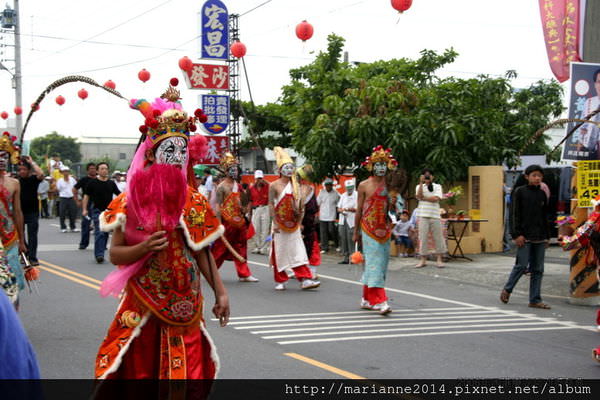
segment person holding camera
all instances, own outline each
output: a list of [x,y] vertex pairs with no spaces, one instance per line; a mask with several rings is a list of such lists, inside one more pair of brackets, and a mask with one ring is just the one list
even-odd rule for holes
[[439,269],[444,267],[442,256],[447,251],[446,244],[443,237],[440,214],[440,205],[439,203],[443,196],[441,185],[434,183],[434,176],[431,169],[425,168],[422,172],[419,185],[416,188],[416,197],[419,201],[417,210],[418,221],[417,223],[418,229],[420,262],[415,267],[420,268],[425,267],[428,254],[428,244],[429,234],[432,234],[435,245],[435,253],[437,257],[437,261],[436,265]]

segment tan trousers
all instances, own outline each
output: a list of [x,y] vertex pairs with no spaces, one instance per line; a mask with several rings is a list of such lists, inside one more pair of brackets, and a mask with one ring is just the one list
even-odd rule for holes
[[446,244],[442,232],[441,221],[439,218],[419,217],[418,221],[419,251],[419,255],[423,256],[427,256],[428,254],[429,233],[431,232],[435,245],[435,254],[443,254],[447,252]]

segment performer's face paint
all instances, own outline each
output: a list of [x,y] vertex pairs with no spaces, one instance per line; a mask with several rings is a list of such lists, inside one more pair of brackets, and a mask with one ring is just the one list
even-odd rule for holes
[[232,166],[234,167],[230,167],[227,171],[228,176],[234,179],[237,179],[238,175],[238,167],[236,166]]
[[295,169],[294,165],[290,163],[286,163],[288,164],[284,164],[281,168],[281,175],[288,177],[292,177],[294,173]]
[[8,167],[9,162],[9,158],[10,156],[8,152],[3,150],[1,150],[0,153],[0,171],[6,171]]
[[387,164],[383,162],[376,162],[373,167],[374,175],[377,176],[383,176],[386,174],[387,170]]
[[170,137],[161,142],[155,152],[156,164],[166,164],[178,166],[182,169],[185,164],[188,156],[187,149],[188,144],[186,140],[180,137]]

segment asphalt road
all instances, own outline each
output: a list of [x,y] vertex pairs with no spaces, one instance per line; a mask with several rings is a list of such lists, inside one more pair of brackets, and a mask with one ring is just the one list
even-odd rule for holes
[[[428,378],[549,378],[600,378],[600,365],[591,359],[591,349],[598,345],[600,337],[594,326],[595,309],[571,305],[564,301],[554,301],[552,311],[527,308],[527,297],[516,292],[507,306],[498,302],[498,289],[444,278],[444,270],[439,270],[436,279],[409,269],[390,271],[386,282],[393,312],[385,317],[358,308],[361,292],[359,267],[326,262],[319,270],[322,286],[313,291],[301,291],[296,280],[290,280],[287,291],[275,292],[271,269],[266,266],[266,256],[252,255],[250,267],[260,283],[238,283],[232,263],[225,263],[221,271],[230,296],[232,315],[230,324],[223,329],[205,312],[208,329],[216,343],[221,361],[221,378]],[[43,265],[38,293],[22,295],[21,317],[37,353],[44,378],[92,378],[95,354],[116,310],[117,298],[100,298],[97,289],[102,279],[113,267],[110,263],[96,264],[92,250],[77,250],[79,233],[59,233],[58,220],[41,220],[39,257]],[[206,310],[210,310],[213,300],[212,293],[205,290]]]

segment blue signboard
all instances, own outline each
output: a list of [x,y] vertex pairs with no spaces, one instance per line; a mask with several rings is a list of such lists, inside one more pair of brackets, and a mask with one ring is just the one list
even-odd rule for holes
[[229,37],[228,14],[226,6],[219,0],[207,0],[204,4],[201,11],[202,46],[201,51],[201,58],[206,59],[227,60],[229,51]]
[[218,134],[223,133],[228,125],[230,116],[230,107],[229,96],[223,95],[208,94],[206,95],[202,95],[202,108],[208,119],[203,125],[208,132],[212,134]]

